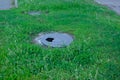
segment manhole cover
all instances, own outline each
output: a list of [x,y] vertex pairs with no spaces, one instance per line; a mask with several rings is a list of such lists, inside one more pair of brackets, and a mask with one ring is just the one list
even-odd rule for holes
[[11,8],[19,6],[17,4],[17,0],[0,0],[0,10],[7,10]]
[[73,41],[73,37],[70,35],[66,33],[61,33],[56,32],[52,33],[40,34],[36,39],[35,37],[35,42],[42,45],[46,46],[55,47],[64,47],[69,46],[72,41]]
[[28,14],[34,16],[41,15],[41,12],[39,11],[31,11],[29,12],[28,13]]

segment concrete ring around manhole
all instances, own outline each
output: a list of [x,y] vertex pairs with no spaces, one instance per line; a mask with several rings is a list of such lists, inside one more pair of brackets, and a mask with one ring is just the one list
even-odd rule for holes
[[39,33],[39,37],[38,35],[34,40],[35,43],[45,46],[52,47],[66,47],[70,45],[73,41],[73,37],[70,35],[66,33],[54,32],[50,32],[52,33],[48,33],[42,34],[44,33],[40,34]]

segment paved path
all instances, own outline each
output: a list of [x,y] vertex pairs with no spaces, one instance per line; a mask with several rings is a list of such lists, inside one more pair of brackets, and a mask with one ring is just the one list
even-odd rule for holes
[[120,0],[95,0],[97,3],[108,6],[110,8],[119,14],[120,14]]
[[7,10],[13,7],[17,7],[17,0],[0,0],[0,10]]
[[12,7],[11,3],[12,4],[11,0],[0,0],[0,10],[3,10],[11,8]]

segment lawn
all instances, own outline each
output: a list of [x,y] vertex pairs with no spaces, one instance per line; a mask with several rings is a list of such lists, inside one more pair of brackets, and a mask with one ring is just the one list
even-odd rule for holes
[[[15,9],[0,11],[0,80],[119,80],[120,78],[120,16],[106,7],[100,5],[96,3],[92,0],[19,0],[19,7]],[[74,36],[74,40],[71,45],[65,48],[46,48],[39,45],[33,43],[34,38],[40,33],[47,32],[52,32],[50,31],[59,32],[63,32],[68,33]],[[26,13],[30,11],[40,11],[41,14],[37,16],[31,16]]]

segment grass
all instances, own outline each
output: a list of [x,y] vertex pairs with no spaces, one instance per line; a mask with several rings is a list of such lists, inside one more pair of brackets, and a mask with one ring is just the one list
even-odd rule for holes
[[[47,0],[19,0],[19,6],[17,9],[13,9],[4,11],[0,11],[0,80],[119,80],[120,78],[120,17],[114,12],[103,6],[99,5],[92,0],[51,0],[53,1]],[[39,45],[37,45],[32,42],[35,36],[42,32],[50,32],[52,31],[65,32],[73,35],[75,39],[73,43],[69,47],[63,48],[45,48]],[[43,13],[38,16],[31,16],[26,13],[29,11],[40,11]]]

